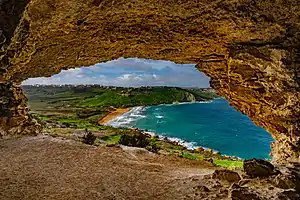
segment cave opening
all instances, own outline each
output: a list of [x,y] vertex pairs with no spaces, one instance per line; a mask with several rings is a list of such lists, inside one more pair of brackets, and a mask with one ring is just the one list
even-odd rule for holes
[[[117,129],[122,127],[131,128],[137,128],[162,138],[177,142],[189,149],[203,149],[207,151],[213,150],[214,155],[220,153],[224,155],[245,159],[253,158],[270,159],[270,144],[273,140],[270,134],[263,129],[255,125],[249,118],[230,106],[228,101],[218,96],[215,90],[210,87],[210,78],[196,69],[194,64],[176,64],[170,61],[132,58],[120,58],[114,60],[90,66],[65,70],[50,77],[30,78],[22,82],[22,87],[29,101],[29,106],[32,115],[38,119],[45,127],[44,131],[54,134],[76,130],[88,129],[98,134],[106,133],[105,127],[111,126]],[[256,146],[255,151],[252,146]]]

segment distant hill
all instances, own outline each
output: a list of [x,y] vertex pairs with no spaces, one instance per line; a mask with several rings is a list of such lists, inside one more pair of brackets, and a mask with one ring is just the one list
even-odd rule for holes
[[169,104],[179,102],[185,102],[206,101],[211,100],[217,97],[216,93],[211,89],[188,88],[168,87],[147,87],[131,88],[91,85],[78,85],[80,86],[68,85],[59,86],[51,85],[38,85],[34,86],[22,86],[32,109],[40,109],[50,107],[54,107],[60,109],[64,109],[68,107],[77,108],[95,108],[116,107],[120,108],[138,106],[144,106],[162,104]]

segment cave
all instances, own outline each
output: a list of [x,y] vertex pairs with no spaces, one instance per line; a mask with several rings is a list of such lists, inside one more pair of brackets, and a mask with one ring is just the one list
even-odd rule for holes
[[300,38],[300,7],[297,0],[278,0],[275,5],[272,0],[262,1],[241,0],[219,1],[157,1],[153,0],[143,1],[114,1],[74,0],[70,1],[60,0],[33,0],[9,1],[5,0],[0,2],[0,72],[0,127],[1,136],[14,135],[37,135],[42,127],[34,121],[28,113],[27,100],[20,87],[21,82],[32,77],[50,76],[64,69],[90,65],[123,57],[133,57],[166,60],[182,63],[197,63],[196,67],[211,78],[211,86],[218,91],[219,95],[224,97],[237,109],[250,117],[253,122],[267,130],[277,140],[272,145],[273,161],[279,163],[300,162],[300,72],[299,68],[300,56],[299,52]]

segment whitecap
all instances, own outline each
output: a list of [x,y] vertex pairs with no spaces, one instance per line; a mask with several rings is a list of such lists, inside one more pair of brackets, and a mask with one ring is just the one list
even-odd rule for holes
[[134,107],[127,112],[123,114],[118,116],[111,120],[105,123],[105,125],[111,126],[114,127],[131,127],[131,123],[138,120],[138,119],[145,118],[146,118],[144,112],[146,109],[146,108],[142,106],[137,106],[139,107]]

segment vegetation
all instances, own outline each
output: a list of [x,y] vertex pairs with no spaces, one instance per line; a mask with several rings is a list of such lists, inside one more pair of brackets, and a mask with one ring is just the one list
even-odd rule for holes
[[95,108],[93,112],[100,113],[110,107],[118,107],[118,108],[145,105],[170,104],[176,102],[182,102],[205,101],[210,100],[216,97],[216,95],[213,91],[197,88],[185,89],[174,87],[147,87],[133,88],[111,87],[103,87],[90,85],[92,86],[23,86],[26,96],[28,97],[30,106],[38,110],[41,109],[46,110],[56,108],[60,110],[65,110],[69,108],[77,109],[84,108]]
[[243,161],[239,160],[235,161],[237,160],[231,160],[225,159],[227,160],[214,160],[214,164],[218,166],[219,166],[231,169],[242,168],[243,168]]
[[107,143],[108,144],[118,144],[120,140],[121,136],[121,135],[116,134],[118,135],[105,136],[101,138],[101,139]]
[[118,143],[123,145],[136,147],[145,148],[150,151],[156,153],[158,153],[161,148],[157,145],[156,141],[158,140],[154,139],[148,135],[140,133],[141,132],[137,132],[133,134],[122,134],[118,142]]
[[204,159],[203,158],[203,157],[198,156],[200,155],[195,155],[191,153],[183,152],[182,153],[182,157],[189,159],[200,160]]
[[86,129],[86,133],[83,138],[83,143],[91,145],[93,145],[96,139],[96,136],[91,132]]
[[150,142],[147,136],[148,135],[142,134],[124,134],[120,136],[119,144],[125,145],[127,146],[140,147],[144,148],[150,144]]

